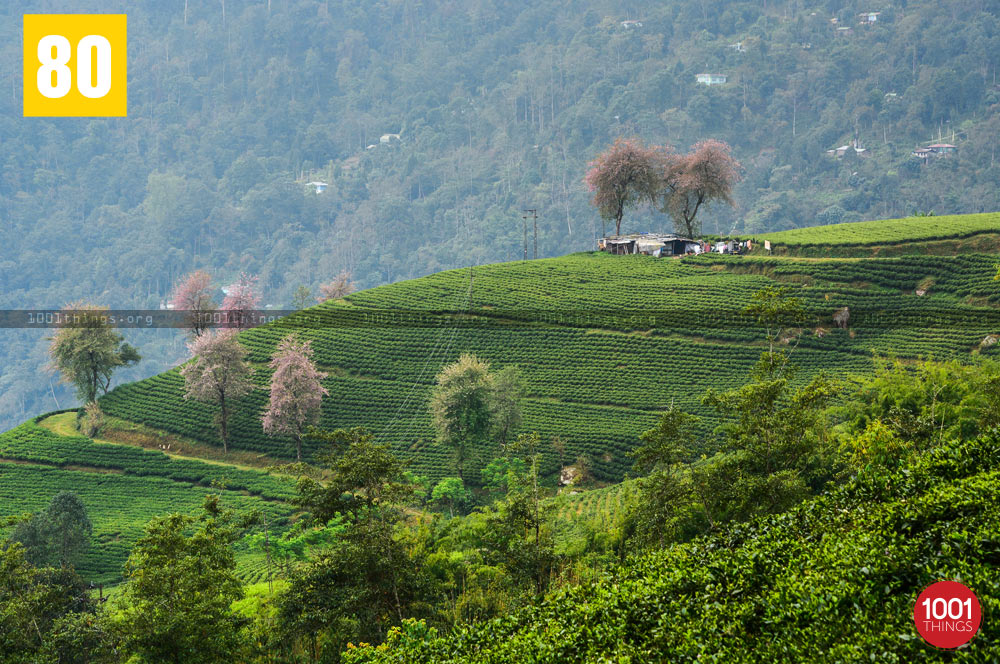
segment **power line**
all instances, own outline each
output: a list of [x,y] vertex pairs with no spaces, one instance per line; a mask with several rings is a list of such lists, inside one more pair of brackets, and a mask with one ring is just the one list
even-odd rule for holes
[[[390,432],[394,430],[400,422],[403,411],[410,402],[418,385],[422,383],[425,374],[431,362],[435,359],[444,334],[448,331],[448,327],[442,327],[439,331],[433,348],[425,357],[421,370],[411,385],[404,399],[400,404],[392,419],[375,441],[380,442],[389,436]],[[456,325],[451,328],[451,333],[441,355],[441,361],[446,361],[460,326]],[[473,275],[473,266],[470,265],[469,286],[465,310],[471,311]],[[408,438],[415,418],[411,417],[402,439]],[[455,295],[455,299],[460,301],[462,293],[459,289]]]

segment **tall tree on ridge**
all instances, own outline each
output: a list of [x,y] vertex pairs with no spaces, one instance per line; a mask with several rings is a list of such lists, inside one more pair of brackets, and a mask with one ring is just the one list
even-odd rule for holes
[[355,291],[355,286],[351,279],[351,273],[346,270],[342,270],[333,281],[320,285],[320,295],[317,299],[318,302],[323,302],[329,300],[342,298]]
[[252,326],[253,318],[252,312],[260,307],[261,299],[258,289],[258,276],[245,273],[241,273],[238,280],[228,287],[228,291],[222,303],[222,308],[228,315],[228,325],[237,329],[245,329]]
[[212,297],[211,276],[205,271],[197,270],[185,276],[178,284],[172,294],[171,301],[174,310],[186,312],[186,317],[190,332],[193,336],[198,337],[209,328],[209,321],[205,315],[215,309],[215,303]]
[[52,366],[62,375],[62,381],[73,385],[80,400],[87,404],[95,401],[99,392],[106,392],[109,388],[112,375],[116,369],[136,364],[141,358],[137,350],[125,342],[123,336],[117,333],[108,322],[107,307],[100,307],[82,302],[78,302],[64,307],[61,314],[61,326],[51,339],[50,352]]
[[701,234],[701,224],[697,217],[699,210],[715,201],[720,201],[730,205],[734,204],[732,196],[733,186],[739,181],[741,164],[732,157],[729,145],[718,140],[710,139],[696,144],[691,152],[685,155],[672,155],[666,160],[661,183],[663,200],[662,209],[673,218],[676,230],[690,238],[694,238]]
[[622,219],[625,209],[637,205],[643,201],[654,202],[661,188],[663,163],[669,153],[666,148],[646,147],[637,139],[618,138],[613,145],[588,164],[589,169],[584,179],[589,191],[593,192],[592,203],[597,207],[602,218],[615,220],[615,234],[620,235]]

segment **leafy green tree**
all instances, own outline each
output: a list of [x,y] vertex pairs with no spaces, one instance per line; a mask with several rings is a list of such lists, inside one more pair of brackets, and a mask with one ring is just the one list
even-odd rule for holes
[[20,543],[15,542],[0,548],[0,653],[5,664],[34,664],[38,662],[65,662],[82,663],[104,661],[96,656],[107,642],[102,638],[100,644],[80,642],[71,659],[61,656],[67,653],[58,645],[64,641],[60,635],[66,631],[68,621],[79,619],[96,621],[84,581],[71,569],[36,568],[30,564]]
[[659,468],[673,466],[689,458],[693,451],[695,443],[695,426],[698,421],[697,417],[681,411],[671,404],[670,408],[662,413],[655,427],[640,434],[641,445],[627,454],[635,459],[635,467],[637,471],[648,473]]
[[642,433],[639,437],[643,444],[628,454],[635,459],[635,470],[648,474],[639,480],[639,496],[630,509],[627,526],[633,533],[633,538],[643,543],[655,543],[660,546],[679,537],[686,522],[690,521],[697,498],[696,490],[692,483],[688,461],[692,454],[695,441],[694,431],[698,418],[677,409],[672,405],[669,409],[662,413],[655,427]]
[[528,470],[527,465],[522,458],[514,457],[497,457],[484,467],[481,472],[483,486],[491,492],[506,494],[510,488],[526,477]]
[[304,285],[300,284],[296,289],[293,295],[292,304],[292,308],[296,310],[304,309],[313,302],[313,297],[311,289]]
[[56,495],[50,503],[45,513],[46,528],[54,560],[58,564],[64,567],[69,566],[85,552],[89,545],[89,539],[92,532],[92,526],[83,503],[77,494],[66,490]]
[[24,556],[30,565],[43,566],[50,560],[50,544],[48,539],[47,524],[43,513],[33,515],[17,524],[10,536],[10,540],[23,546]]
[[539,470],[541,458],[541,440],[536,432],[519,435],[509,448],[512,455],[521,455],[528,467],[527,475],[517,479],[512,472],[508,474],[508,481],[518,479],[516,483],[509,487],[506,498],[497,505],[496,512],[488,518],[485,539],[490,551],[489,559],[503,564],[518,582],[533,584],[536,593],[542,593],[547,586],[550,573],[555,563],[554,546],[551,531],[547,528],[549,507],[543,504],[543,491],[540,485]]
[[396,535],[404,514],[401,507],[413,496],[413,487],[407,484],[403,464],[391,452],[389,446],[376,443],[371,433],[362,428],[329,432],[313,431],[311,436],[330,445],[328,450],[317,457],[325,472],[322,478],[306,477],[299,482],[297,503],[308,511],[317,522],[324,525],[342,514],[346,517],[332,547],[291,574],[289,588],[279,602],[279,620],[284,637],[300,643],[314,660],[335,661],[349,641],[379,642],[388,628],[421,609],[418,602],[426,597],[428,578],[420,572],[420,562],[411,556],[406,543]]
[[1000,421],[1000,365],[989,359],[980,359],[971,364],[954,360],[945,362],[929,360],[915,364],[889,358],[876,358],[874,374],[858,380],[854,393],[831,411],[837,422],[836,431],[845,445],[853,437],[861,434],[876,421],[887,427],[899,438],[918,450],[936,446],[949,439],[968,440],[997,426]]
[[454,516],[454,512],[456,508],[461,508],[468,500],[469,496],[462,480],[456,477],[444,478],[435,485],[432,491],[431,498],[435,503],[447,506],[450,516]]
[[[835,455],[824,412],[826,406],[838,391],[838,385],[821,373],[799,389],[791,387],[796,370],[790,361],[790,350],[776,349],[776,344],[786,342],[806,317],[801,301],[788,295],[788,287],[767,288],[755,293],[745,311],[762,327],[768,346],[751,372],[749,383],[729,391],[708,390],[702,401],[718,413],[723,421],[716,431],[722,435],[724,454],[694,476],[696,489],[700,488],[709,523],[730,519],[743,520],[753,515],[780,512],[822,487],[832,475]],[[711,476],[721,474],[729,476],[730,482],[722,494],[711,495],[706,489],[718,489],[722,485]]]
[[362,427],[356,427],[349,430],[339,429],[331,432],[314,429],[309,430],[309,437],[327,445],[327,450],[316,455],[316,464],[326,470],[323,479],[306,475],[298,482],[296,504],[305,509],[320,523],[326,523],[339,514],[347,515],[352,521],[358,522],[373,515],[398,516],[398,505],[404,503],[412,497],[415,488],[407,481],[405,470],[406,464],[393,454],[389,443],[378,443],[370,431]]
[[632,546],[651,546],[662,547],[672,542],[681,541],[701,532],[704,512],[697,498],[691,475],[687,466],[680,464],[675,464],[657,470],[638,480],[639,492],[629,505],[624,519],[623,528],[627,540],[621,544]]
[[490,431],[492,423],[492,412],[493,378],[489,372],[489,364],[470,354],[463,354],[458,361],[444,368],[437,376],[437,384],[432,394],[431,411],[433,422],[438,434],[438,442],[452,449],[457,476],[464,480],[464,470],[472,446],[484,443]]
[[222,510],[216,496],[207,496],[205,503],[205,513],[198,519],[180,513],[155,518],[147,525],[144,535],[136,543],[126,564],[124,590],[116,602],[118,630],[122,637],[124,650],[141,662],[169,662],[189,664],[219,663],[237,661],[242,648],[240,631],[244,621],[232,610],[232,603],[243,596],[242,585],[235,573],[235,561],[232,545],[239,535],[230,515]]
[[79,497],[73,492],[63,491],[53,497],[45,511],[18,525],[12,534],[11,540],[21,543],[25,548],[25,555],[32,564],[39,565],[55,564],[64,567],[72,566],[88,548],[92,527],[83,504]]
[[112,328],[107,315],[108,307],[100,307],[82,302],[77,302],[63,308],[61,314],[63,323],[51,339],[50,352],[52,366],[60,372],[63,382],[73,385],[80,400],[86,404],[96,400],[99,392],[104,393],[109,387],[114,370],[136,364],[141,358],[135,348],[124,342],[124,338]]
[[732,456],[726,472],[739,471],[734,477],[726,517],[741,519],[757,514],[782,511],[822,485],[829,477],[832,456],[823,421],[823,409],[837,392],[836,384],[823,375],[816,376],[805,386],[793,390],[790,384],[794,372],[784,353],[765,352],[753,370],[750,382],[736,389],[722,392],[709,389],[702,402],[715,409],[725,422],[718,428],[723,437],[725,450]]
[[535,501],[529,490],[511,491],[487,518],[486,529],[483,535],[485,550],[485,561],[490,564],[501,565],[512,578],[516,587],[532,589],[536,595],[545,591],[556,562],[554,543],[551,530],[547,527],[548,509],[539,509],[540,504]]
[[122,661],[118,649],[119,640],[113,631],[112,619],[104,611],[94,611],[79,611],[65,614],[54,621],[43,648],[44,661],[54,664],[112,664]]
[[904,464],[912,447],[912,442],[901,439],[890,426],[877,419],[868,424],[863,432],[851,438],[844,447],[851,467],[858,472],[873,469],[894,468]]
[[291,571],[293,563],[307,560],[309,547],[331,545],[344,530],[341,517],[336,517],[326,524],[318,526],[301,521],[279,537],[272,536],[266,532],[259,532],[247,537],[246,542],[250,547],[263,553],[270,560],[274,560],[287,574]]
[[309,562],[296,568],[290,575],[289,586],[278,601],[279,628],[286,640],[296,642],[308,653],[311,661],[335,661],[349,642],[379,643],[388,629],[409,615],[425,613],[420,603],[427,597],[427,578],[421,573],[418,561],[410,556],[407,546],[394,536],[395,522],[381,518],[367,518],[348,526],[328,549]]
[[452,449],[457,475],[464,481],[465,467],[474,449],[486,445],[491,439],[503,446],[509,443],[511,435],[521,426],[521,403],[527,391],[524,374],[516,365],[510,365],[496,372],[491,372],[489,363],[471,354],[463,354],[456,362],[447,366],[438,374],[430,405],[433,424],[437,430],[439,443]]

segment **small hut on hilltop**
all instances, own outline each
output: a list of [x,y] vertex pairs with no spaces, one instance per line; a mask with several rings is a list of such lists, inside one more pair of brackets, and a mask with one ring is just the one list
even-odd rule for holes
[[674,256],[692,253],[701,253],[705,247],[699,241],[674,234],[661,234],[644,233],[606,237],[598,240],[598,249],[617,255],[628,254],[643,254],[655,256]]

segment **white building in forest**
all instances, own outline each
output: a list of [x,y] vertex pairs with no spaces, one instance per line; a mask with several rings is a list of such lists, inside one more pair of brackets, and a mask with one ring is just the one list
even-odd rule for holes
[[709,73],[701,73],[696,75],[696,79],[697,83],[709,86],[716,85],[721,85],[727,82],[727,74]]

